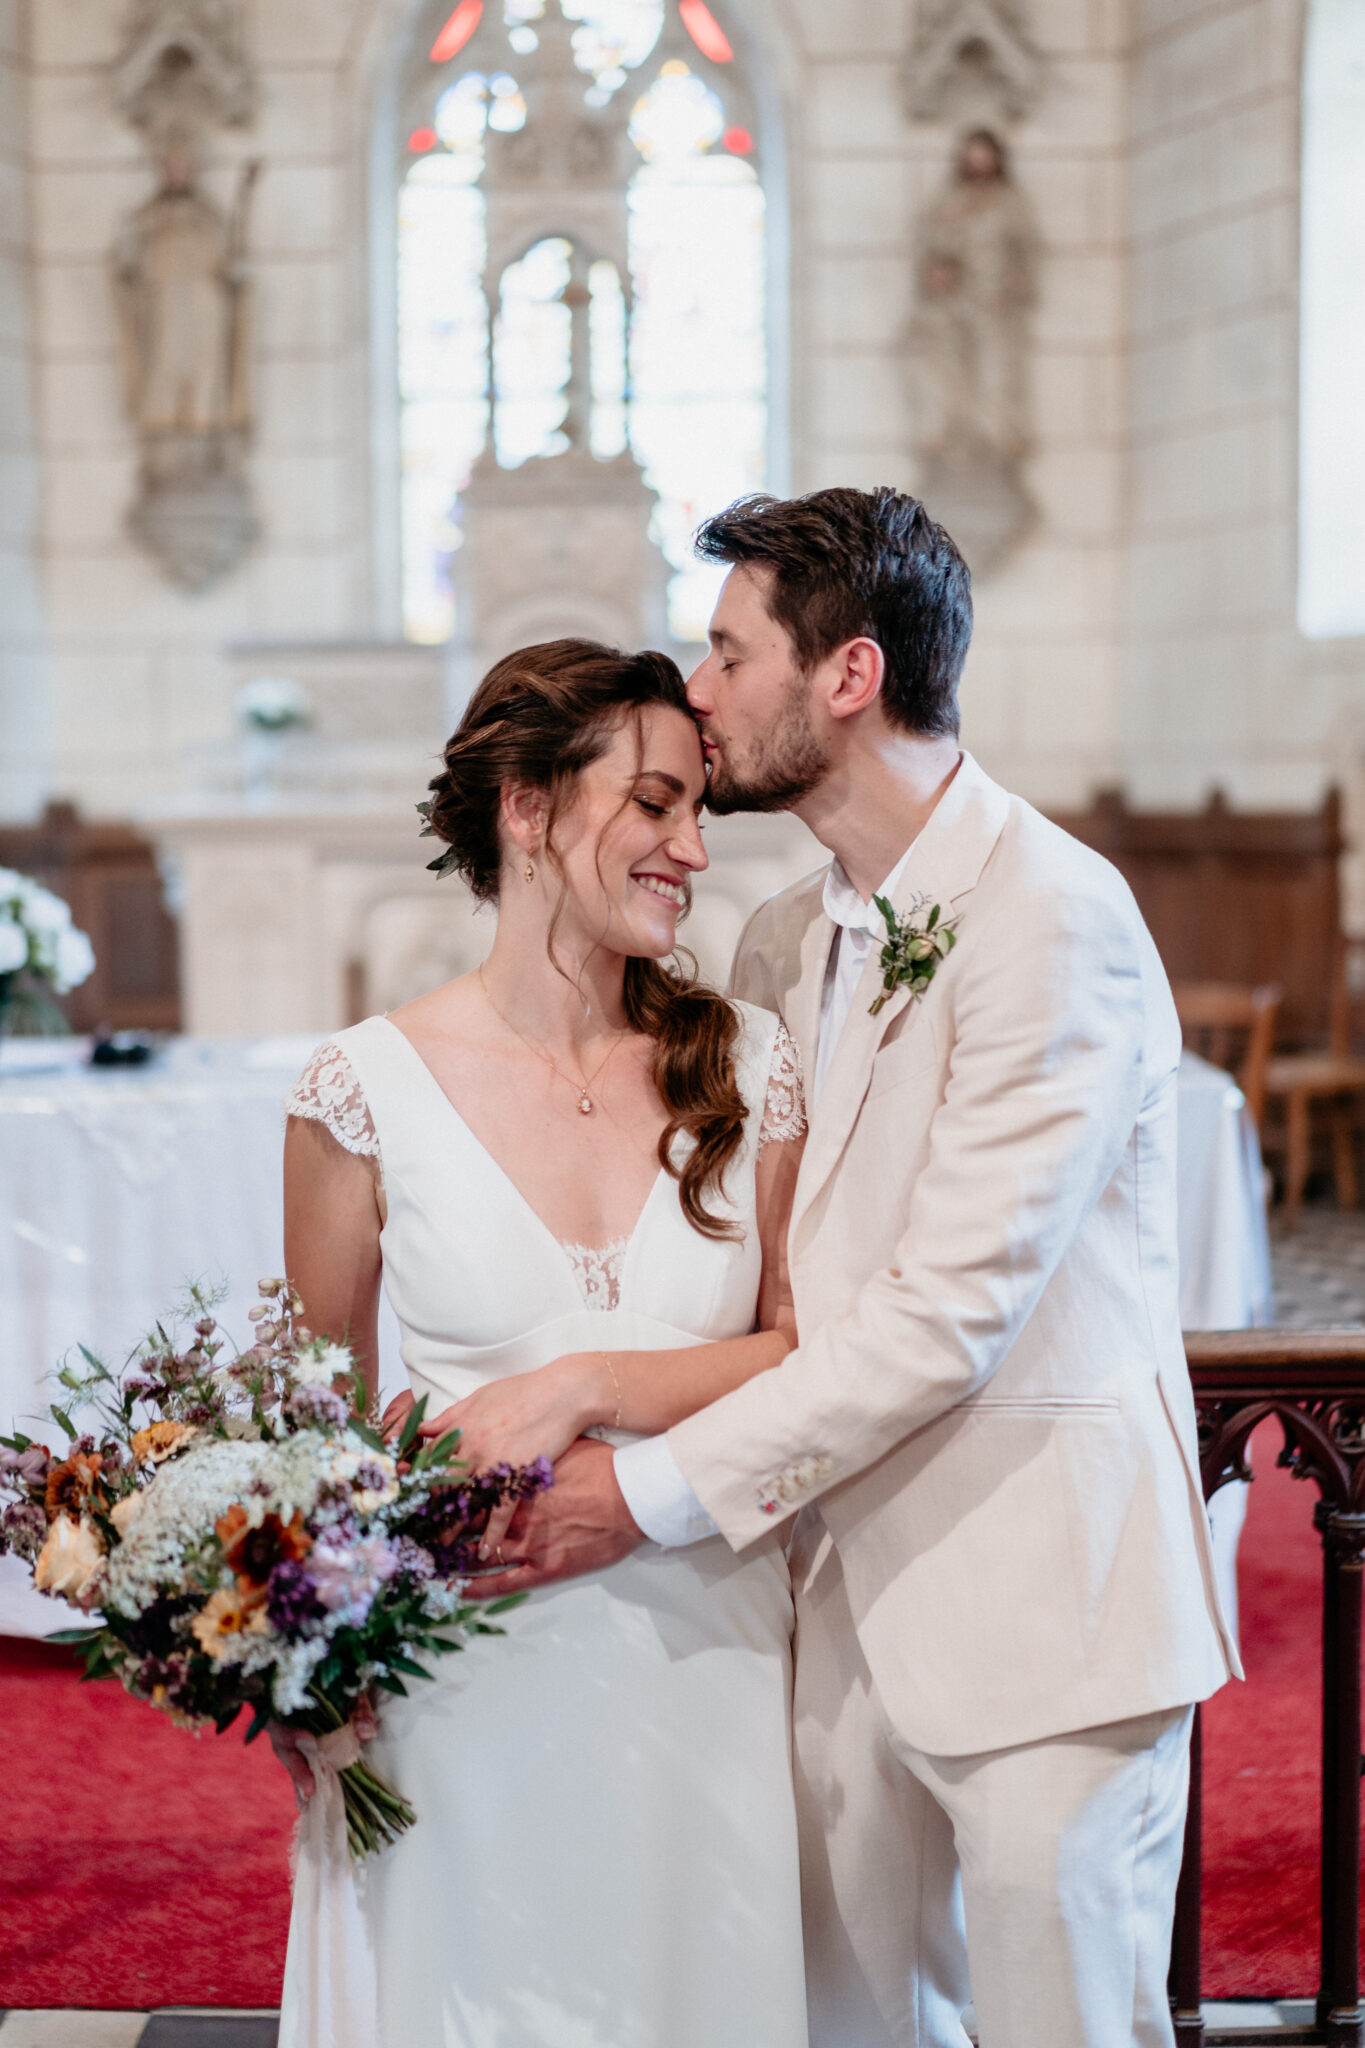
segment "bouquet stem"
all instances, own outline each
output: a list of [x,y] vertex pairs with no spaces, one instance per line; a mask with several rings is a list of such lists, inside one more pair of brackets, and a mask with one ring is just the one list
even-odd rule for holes
[[[416,1820],[416,1811],[361,1759],[342,1767],[338,1773],[345,1807],[349,1854],[355,1862],[363,1861],[369,1854],[394,1842]],[[313,1690],[317,1710],[290,1717],[290,1724],[318,1736],[330,1735],[346,1725],[346,1718],[323,1693]]]
[[394,1842],[417,1818],[415,1810],[362,1761],[343,1768],[339,1775],[346,1811],[348,1844],[353,1860],[360,1861],[373,1852]]

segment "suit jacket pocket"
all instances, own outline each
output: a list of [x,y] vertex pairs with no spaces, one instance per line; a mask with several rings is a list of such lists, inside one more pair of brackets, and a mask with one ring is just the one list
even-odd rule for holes
[[1118,1413],[1121,1405],[1116,1397],[1101,1396],[1037,1395],[1002,1395],[985,1392],[970,1399],[966,1406],[992,1414],[1012,1414],[1039,1416],[1057,1416]]

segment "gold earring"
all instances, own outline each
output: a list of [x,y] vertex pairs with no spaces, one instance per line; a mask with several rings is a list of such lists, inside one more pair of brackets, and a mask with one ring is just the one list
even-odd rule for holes
[[528,857],[524,873],[524,878],[527,884],[533,883],[535,876],[535,869],[532,860]]

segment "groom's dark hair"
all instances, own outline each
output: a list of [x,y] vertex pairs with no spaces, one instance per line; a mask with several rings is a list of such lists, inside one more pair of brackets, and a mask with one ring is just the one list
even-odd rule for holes
[[786,501],[761,494],[742,499],[700,526],[694,544],[700,558],[769,571],[768,611],[790,636],[800,668],[805,672],[846,641],[865,636],[880,645],[887,663],[881,703],[891,723],[924,735],[956,735],[959,725],[957,687],[970,641],[973,618],[970,571],[949,535],[914,497],[884,486],[872,491],[836,487]]

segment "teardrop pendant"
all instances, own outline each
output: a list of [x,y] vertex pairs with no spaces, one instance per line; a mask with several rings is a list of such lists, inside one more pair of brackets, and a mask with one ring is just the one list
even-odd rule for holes
[[593,1104],[585,1088],[579,1100],[578,1106],[581,1114],[587,1115],[592,1112]]

